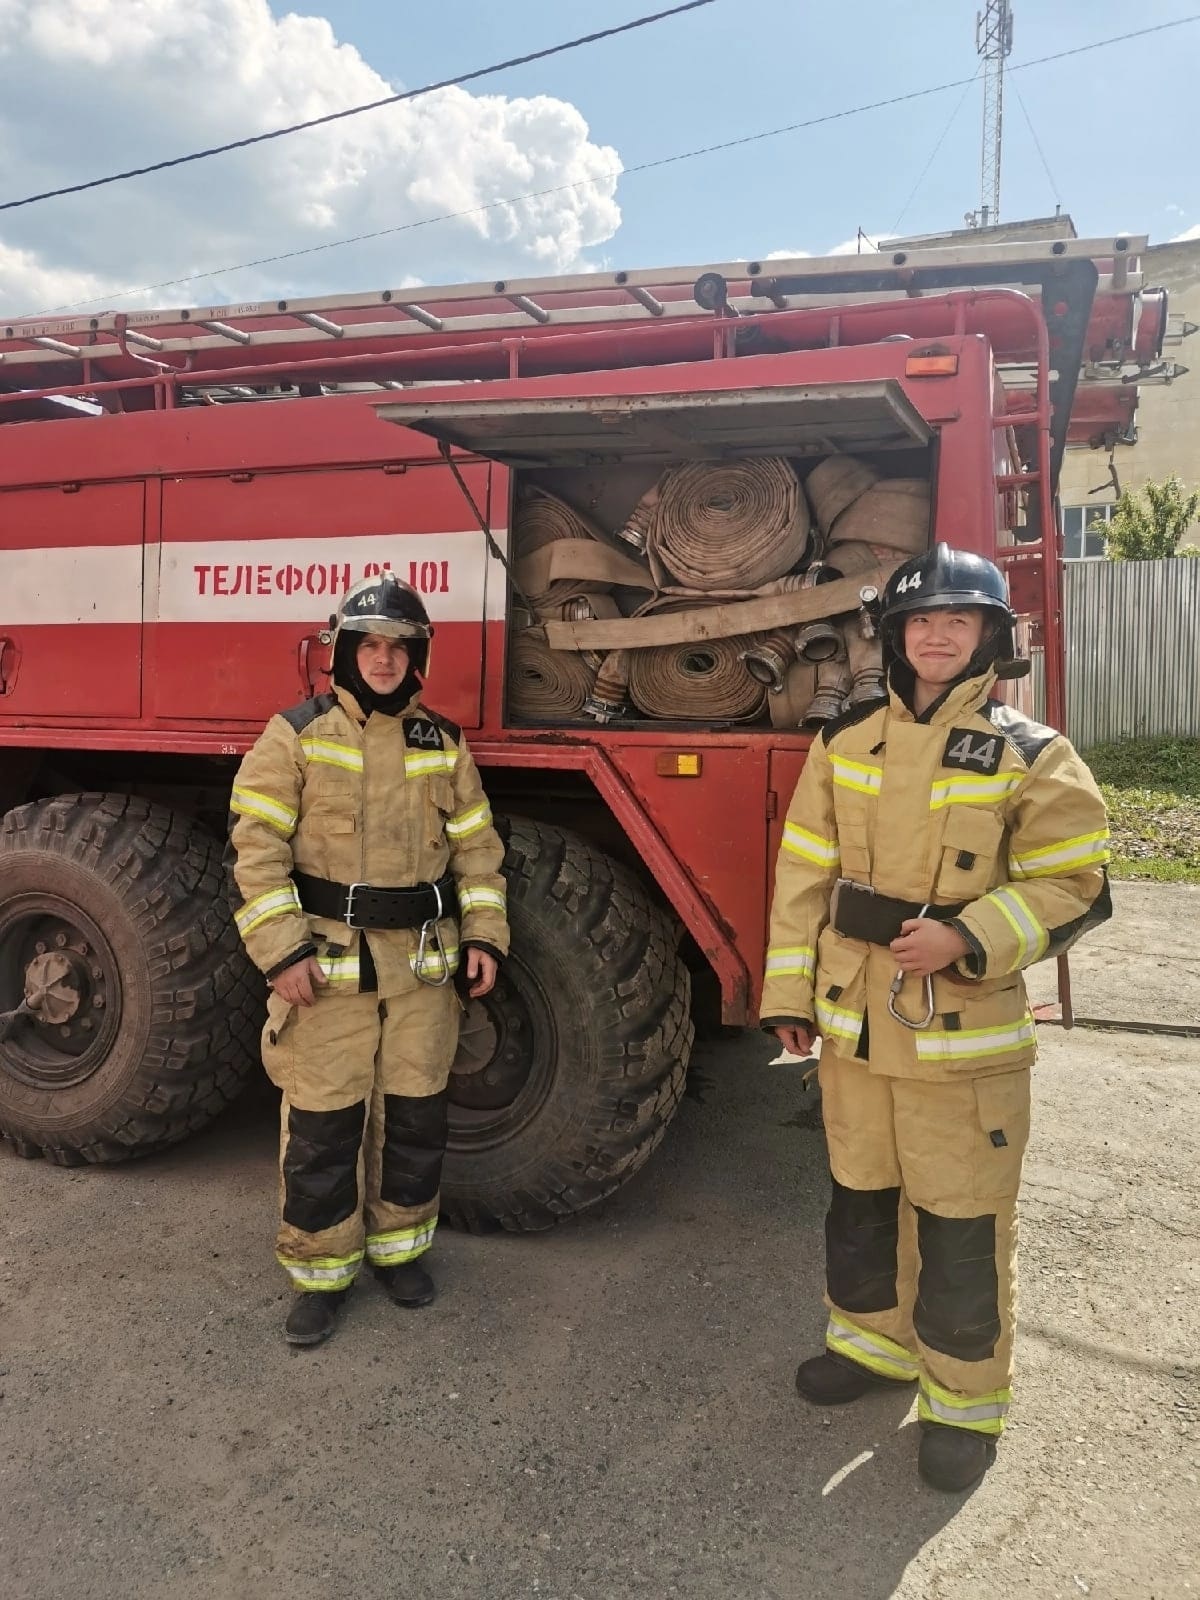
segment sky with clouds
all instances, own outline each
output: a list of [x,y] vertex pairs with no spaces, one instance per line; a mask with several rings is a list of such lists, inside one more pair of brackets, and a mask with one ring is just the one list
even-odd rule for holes
[[[612,41],[241,152],[0,214],[0,311],[14,317],[74,305],[205,304],[365,288],[831,250],[864,230],[872,237],[956,227],[979,202],[980,82],[639,172],[650,162],[975,75],[974,0],[926,0],[919,8],[872,0],[820,8],[792,0],[716,0],[711,6]],[[340,110],[654,10],[642,0],[441,0],[315,0],[294,10],[262,0],[0,0],[0,199],[10,199]],[[1005,103],[1003,217],[1048,215],[1060,201],[1083,233],[1148,232],[1154,240],[1200,236],[1198,23],[1010,74]],[[1145,0],[1135,10],[1111,0],[1069,7],[1056,0],[1016,0],[1013,65],[1188,14],[1182,0]]]

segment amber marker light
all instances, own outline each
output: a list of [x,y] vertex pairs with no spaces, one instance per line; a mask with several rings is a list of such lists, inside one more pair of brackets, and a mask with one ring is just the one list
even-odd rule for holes
[[660,752],[656,757],[656,774],[663,777],[699,777],[702,772],[702,755],[697,752]]
[[928,353],[909,356],[905,362],[905,376],[957,376],[959,362],[957,354],[941,354]]

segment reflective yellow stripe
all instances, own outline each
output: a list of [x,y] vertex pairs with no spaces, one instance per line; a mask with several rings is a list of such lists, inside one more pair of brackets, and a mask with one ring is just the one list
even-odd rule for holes
[[231,799],[231,810],[238,814],[256,818],[267,823],[286,837],[290,837],[295,829],[298,815],[296,811],[268,795],[247,788],[233,787]]
[[1022,896],[1009,885],[984,896],[984,903],[991,903],[1000,911],[1010,926],[1018,942],[1017,956],[1007,970],[1015,971],[1023,965],[1035,962],[1045,951],[1049,943],[1049,934],[1038,921]]
[[937,780],[931,786],[930,807],[931,811],[943,808],[951,804],[988,804],[1004,799],[1021,786],[1022,774],[999,774],[992,776],[962,774],[950,778]]
[[824,868],[835,869],[840,863],[840,851],[836,840],[824,837],[789,821],[783,827],[782,848],[790,854]]
[[459,889],[459,898],[460,910],[464,913],[488,909],[498,910],[502,913],[506,913],[506,892],[484,887],[485,888]]
[[235,913],[235,924],[243,936],[264,922],[275,917],[293,914],[300,914],[302,910],[295,887],[290,883],[284,887],[271,890],[250,900]]
[[919,1372],[917,1355],[882,1335],[858,1326],[837,1312],[832,1312],[827,1326],[826,1337],[827,1348],[884,1377],[906,1381],[917,1379]]
[[398,1264],[403,1261],[412,1259],[429,1248],[436,1230],[437,1220],[436,1216],[412,1227],[366,1236],[366,1256],[373,1264],[384,1266]]
[[316,959],[322,971],[331,983],[358,983],[360,978],[360,964],[358,955],[342,956],[318,955]]
[[322,763],[357,772],[363,771],[363,754],[361,750],[351,746],[343,745],[312,737],[302,737],[300,741],[301,747],[310,763]]
[[491,824],[492,816],[490,805],[485,801],[464,812],[456,814],[447,820],[445,827],[447,835],[457,841],[461,840],[487,828]]
[[815,948],[806,946],[772,947],[768,949],[765,969],[767,977],[776,976],[799,976],[811,978],[815,970]]
[[1009,860],[1010,875],[1016,878],[1059,875],[1064,869],[1074,870],[1086,866],[1107,864],[1110,858],[1108,828],[1093,833],[1066,840],[1023,854],[1011,856]]
[[915,1035],[918,1060],[958,1060],[1003,1055],[1034,1044],[1036,1027],[1031,1015],[1026,1012],[1023,1022],[1008,1028],[999,1027],[965,1030],[924,1030]]
[[444,750],[425,752],[406,749],[405,758],[405,773],[408,778],[437,773],[452,774],[455,769],[457,758],[457,752]]
[[877,795],[880,791],[882,780],[882,767],[855,762],[837,755],[831,755],[830,759],[833,770],[833,781],[835,785],[871,795]]
[[920,1379],[918,1407],[918,1420],[935,1422],[995,1436],[1002,1432],[1011,1403],[1011,1389],[1004,1389],[975,1396],[957,1395],[937,1385],[924,1375]]
[[864,1013],[848,1009],[841,1009],[818,995],[815,1000],[817,1018],[823,1034],[857,1044],[861,1034],[864,1017]]
[[306,1262],[277,1252],[277,1259],[299,1289],[309,1291],[336,1291],[347,1287],[353,1282],[363,1257],[363,1250],[344,1257],[320,1257]]
[[[436,978],[442,976],[445,966],[436,949],[427,949],[424,958],[419,965],[415,953],[410,958],[410,967],[421,976]],[[449,970],[452,974],[457,971],[459,964],[459,947],[455,945],[446,945],[446,954]]]

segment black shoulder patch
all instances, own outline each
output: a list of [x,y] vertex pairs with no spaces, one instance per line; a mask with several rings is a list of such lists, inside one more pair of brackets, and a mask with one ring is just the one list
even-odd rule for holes
[[408,747],[426,751],[433,750],[440,751],[444,748],[440,729],[436,722],[428,716],[417,716],[403,720],[405,742]]
[[462,730],[460,726],[441,714],[426,707],[422,707],[424,714],[445,732],[449,734],[452,739],[456,744],[461,743],[462,737]]
[[979,775],[994,775],[999,769],[1006,741],[996,732],[991,733],[955,726],[950,732],[942,757],[942,768],[956,768]]
[[1061,736],[1056,730],[1037,722],[1004,703],[988,700],[980,710],[1006,741],[1019,755],[1027,767],[1031,767],[1048,747]]
[[319,717],[337,705],[337,697],[329,692],[314,697],[297,706],[280,713],[296,733],[300,733]]
[[837,717],[824,724],[819,732],[818,737],[827,747],[834,736],[845,729],[865,720],[873,714],[887,708],[889,702],[881,697],[846,709]]

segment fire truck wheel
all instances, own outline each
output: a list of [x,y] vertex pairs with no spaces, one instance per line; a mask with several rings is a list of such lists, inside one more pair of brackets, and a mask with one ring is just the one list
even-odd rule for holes
[[21,1154],[41,1153],[58,1164],[117,1161],[163,1147],[194,1132],[232,1102],[254,1064],[262,998],[239,942],[224,893],[220,841],[195,821],[137,797],[80,793],[27,804],[7,813],[0,828],[0,1130]]
[[498,1226],[515,1231],[540,1230],[603,1199],[637,1171],[659,1144],[680,1101],[692,1040],[689,975],[677,952],[679,926],[654,902],[632,874],[579,838],[550,826],[516,817],[499,823],[508,843],[505,860],[513,948],[492,995],[469,1006],[450,1082],[450,1136],[443,1181],[443,1213],[450,1223],[476,1231]]

